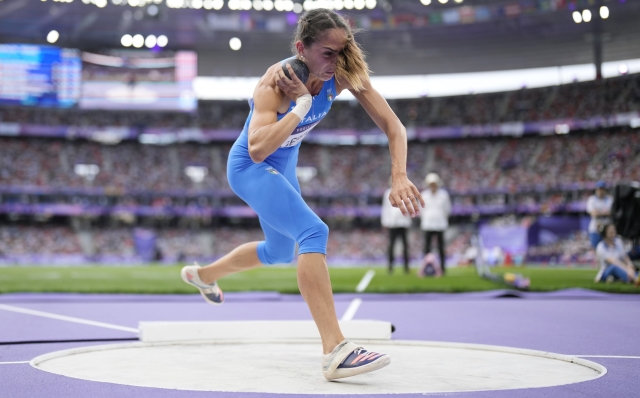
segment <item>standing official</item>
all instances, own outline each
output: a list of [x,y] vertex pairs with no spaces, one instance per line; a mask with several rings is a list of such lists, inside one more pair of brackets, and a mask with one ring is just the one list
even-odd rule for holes
[[446,270],[445,263],[446,259],[444,241],[444,232],[448,227],[448,220],[451,210],[451,204],[449,195],[444,189],[440,188],[442,184],[439,176],[435,173],[429,173],[424,180],[429,188],[421,193],[425,203],[425,207],[421,213],[421,228],[425,233],[425,255],[431,252],[431,242],[434,235],[438,240],[438,249],[443,275]]
[[409,274],[409,252],[407,235],[412,222],[411,217],[403,215],[401,211],[397,207],[393,207],[389,199],[391,192],[391,187],[384,192],[381,215],[381,221],[382,227],[387,228],[389,232],[388,263],[388,272],[393,273],[394,251],[395,241],[400,237],[403,247],[403,251],[404,267],[405,273]]
[[607,194],[606,185],[605,181],[598,181],[596,184],[595,194],[590,196],[587,201],[586,207],[586,211],[591,217],[591,218],[588,228],[589,235],[592,247],[596,249],[598,245],[603,238],[599,231],[602,226],[610,222],[610,214],[613,201],[612,197]]

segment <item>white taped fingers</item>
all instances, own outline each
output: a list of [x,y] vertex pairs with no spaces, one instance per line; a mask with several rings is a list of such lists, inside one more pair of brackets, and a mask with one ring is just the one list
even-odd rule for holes
[[290,112],[296,115],[303,121],[304,118],[311,108],[312,104],[312,96],[309,94],[304,94],[296,99],[296,106]]

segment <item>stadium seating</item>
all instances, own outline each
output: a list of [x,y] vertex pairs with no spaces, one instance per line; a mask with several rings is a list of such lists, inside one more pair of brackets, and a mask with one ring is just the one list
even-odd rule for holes
[[[263,239],[258,228],[212,227],[212,218],[244,218],[254,216],[232,193],[226,179],[226,162],[232,139],[206,143],[185,142],[166,145],[147,145],[129,139],[112,146],[82,139],[0,136],[0,216],[8,220],[0,229],[0,258],[59,255],[84,257],[106,262],[137,258],[132,230],[143,220],[156,232],[159,261],[173,261],[220,256],[244,241]],[[610,181],[640,180],[640,133],[629,126],[554,135],[427,140],[409,140],[408,167],[409,176],[421,190],[426,172],[438,172],[452,197],[454,218],[465,223],[472,217],[501,215],[584,214],[584,206],[596,180]],[[343,262],[385,258],[386,236],[378,228],[379,204],[390,174],[389,152],[385,145],[320,145],[306,142],[301,148],[299,166],[313,173],[301,173],[301,190],[311,207],[332,226],[329,244],[330,256]],[[607,80],[503,93],[388,101],[406,127],[481,125],[506,122],[585,118],[640,110],[640,75],[631,75]],[[0,107],[0,123],[45,126],[155,128],[189,128],[216,129],[240,132],[249,107],[245,101],[203,101],[196,113],[158,112],[116,112]],[[587,237],[578,234],[554,243],[529,248],[529,258],[546,261],[589,261]],[[366,131],[376,127],[358,104],[338,101],[321,125],[323,130],[342,129]],[[67,222],[46,223],[53,215],[65,219],[82,217],[110,219],[109,225],[84,230],[69,227]],[[448,246],[449,256],[461,255],[469,245],[468,233],[454,234]],[[411,258],[420,258],[423,238],[417,229],[411,232]],[[200,239],[207,230],[216,232],[211,245]],[[191,166],[204,172],[199,179],[185,172]],[[98,165],[97,173],[82,172],[82,165]],[[92,245],[83,244],[82,234],[90,233]],[[184,227],[194,221],[195,228]]]

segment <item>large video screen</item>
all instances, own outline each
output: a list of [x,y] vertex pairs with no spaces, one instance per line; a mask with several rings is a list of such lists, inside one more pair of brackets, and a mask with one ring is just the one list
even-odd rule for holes
[[80,93],[81,75],[81,64],[79,51],[72,49],[63,49],[51,46],[12,44],[0,44],[0,104],[5,105],[37,106],[48,107],[71,107],[78,101]]
[[192,83],[197,74],[197,56],[195,52],[181,51],[173,53],[164,51],[159,53],[146,50],[113,50],[104,54],[82,52],[82,93],[78,107],[86,109],[135,110],[154,110],[193,111],[197,109],[197,100],[193,92]]

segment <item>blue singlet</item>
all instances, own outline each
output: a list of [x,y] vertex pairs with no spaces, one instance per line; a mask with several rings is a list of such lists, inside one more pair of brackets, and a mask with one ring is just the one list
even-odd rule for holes
[[[325,82],[320,92],[314,96],[311,109],[284,143],[261,163],[254,163],[248,153],[248,129],[254,109],[253,99],[249,100],[251,110],[240,135],[232,147],[228,159],[227,176],[231,189],[257,213],[265,236],[265,241],[260,242],[257,250],[260,261],[265,264],[288,263],[293,261],[296,241],[299,247],[298,254],[311,253],[320,253],[325,254],[328,236],[328,227],[309,207],[301,196],[299,184],[296,175],[296,170],[299,148],[302,140],[312,128],[316,126],[327,114],[336,95],[335,77]],[[291,101],[290,107],[286,113],[277,115],[279,121],[294,108],[295,102]]]

